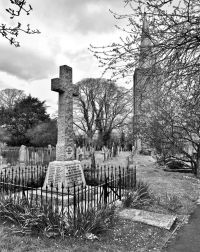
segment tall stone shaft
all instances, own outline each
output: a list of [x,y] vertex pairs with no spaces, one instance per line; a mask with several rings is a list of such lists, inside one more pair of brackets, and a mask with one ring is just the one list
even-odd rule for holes
[[72,83],[72,68],[66,65],[62,65],[64,66],[60,66],[60,74],[59,78],[52,79],[51,82],[51,90],[59,93],[58,112],[58,139],[56,147],[56,159],[57,161],[61,161],[74,160],[75,158],[74,146],[73,133],[73,96],[77,96],[78,95],[74,90],[74,86]]

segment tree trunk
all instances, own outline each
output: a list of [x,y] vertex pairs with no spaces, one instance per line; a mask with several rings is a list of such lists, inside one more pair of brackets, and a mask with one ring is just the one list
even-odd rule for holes
[[196,159],[196,168],[195,171],[196,169],[195,174],[198,179],[199,177],[200,179],[200,145],[198,145],[197,153],[196,156],[197,154]]

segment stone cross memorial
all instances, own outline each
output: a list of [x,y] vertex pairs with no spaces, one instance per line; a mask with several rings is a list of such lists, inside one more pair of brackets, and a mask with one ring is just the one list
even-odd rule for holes
[[59,93],[58,122],[58,141],[56,147],[56,161],[50,162],[45,180],[43,187],[45,190],[46,186],[61,189],[64,185],[64,191],[68,191],[69,186],[71,191],[73,191],[73,187],[75,184],[77,188],[80,186],[85,185],[85,180],[83,172],[80,161],[75,160],[75,152],[73,136],[73,96],[78,96],[78,88],[72,84],[72,68],[66,65],[62,65],[64,66],[60,66],[60,78],[56,78],[51,80],[51,90]]
[[59,161],[74,160],[75,158],[74,146],[73,135],[73,96],[78,96],[78,90],[76,86],[72,84],[72,68],[68,66],[65,65],[60,67],[60,78],[56,78],[51,80],[51,90],[59,93],[59,97],[58,120],[58,142],[56,146],[56,160]]

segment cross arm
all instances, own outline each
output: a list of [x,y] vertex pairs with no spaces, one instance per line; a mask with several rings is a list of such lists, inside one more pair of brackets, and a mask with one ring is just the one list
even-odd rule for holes
[[64,92],[63,86],[62,86],[60,78],[53,78],[55,79],[51,79],[51,90],[57,92],[61,93]]

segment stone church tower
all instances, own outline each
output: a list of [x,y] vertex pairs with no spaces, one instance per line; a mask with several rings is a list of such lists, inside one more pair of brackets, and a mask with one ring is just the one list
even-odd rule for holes
[[153,44],[150,37],[148,21],[145,12],[143,18],[143,23],[140,48],[139,61],[138,67],[135,69],[133,77],[133,134],[134,138],[133,141],[135,149],[138,153],[142,147],[142,141],[141,136],[139,130],[140,120],[141,120],[149,105],[148,106],[149,99],[149,95],[151,91],[152,85],[151,77],[152,71],[152,67],[155,62],[154,57],[152,51],[152,46]]

